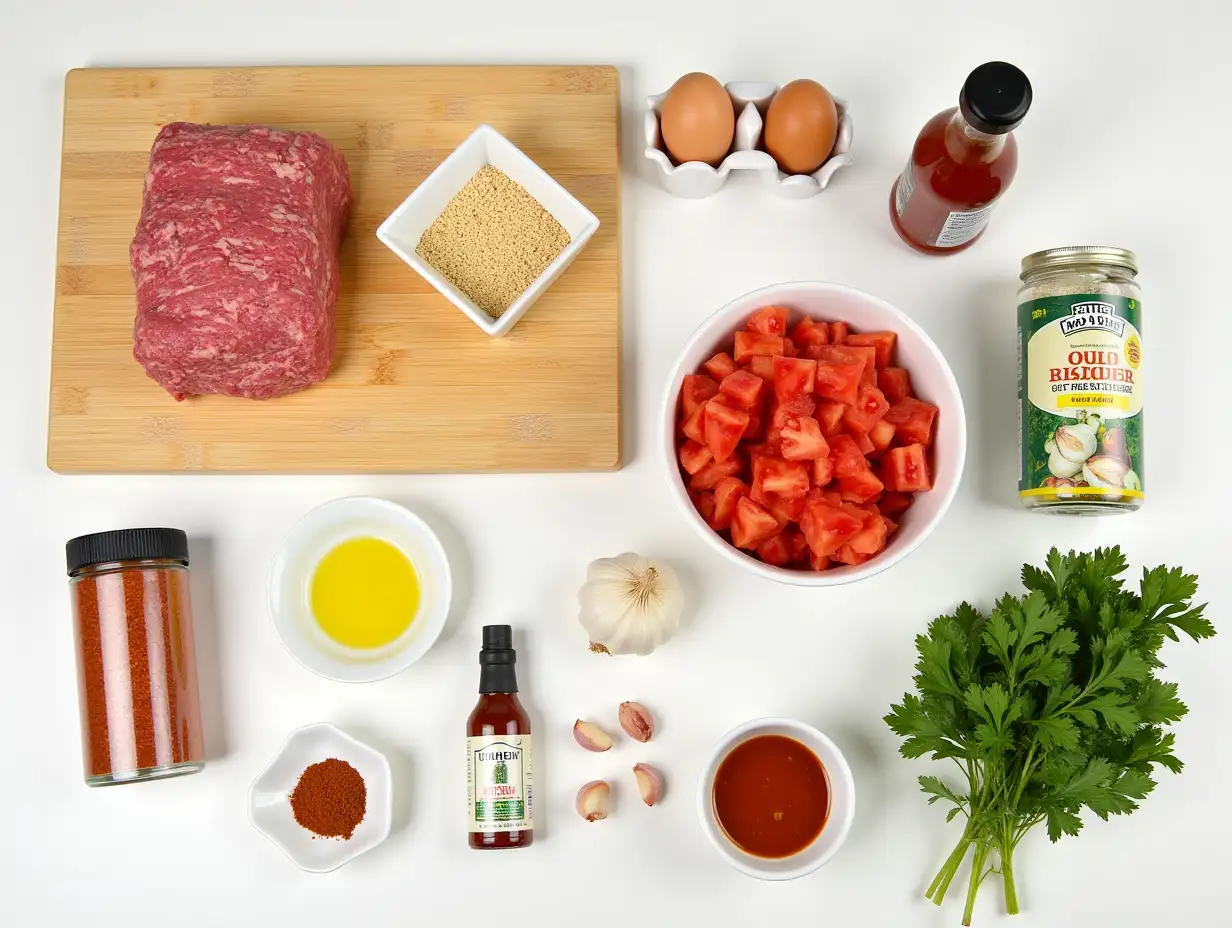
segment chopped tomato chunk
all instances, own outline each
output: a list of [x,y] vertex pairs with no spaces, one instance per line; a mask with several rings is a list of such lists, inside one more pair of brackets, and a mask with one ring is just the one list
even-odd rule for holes
[[781,402],[800,397],[810,397],[814,390],[817,365],[815,361],[799,358],[775,357],[774,362],[774,381],[775,395]]
[[800,526],[813,553],[818,556],[829,557],[841,546],[857,534],[863,526],[863,520],[854,516],[840,508],[819,500],[812,500],[807,502],[800,522]]
[[891,518],[895,518],[908,509],[913,501],[913,497],[907,493],[896,491],[885,492],[877,505],[883,516]]
[[824,434],[828,436],[834,433],[838,430],[846,408],[845,404],[822,400],[817,405],[815,412],[815,417],[821,425]]
[[749,320],[746,325],[747,330],[771,336],[785,336],[787,331],[788,308],[779,306],[767,306],[757,311]]
[[772,386],[774,380],[773,357],[769,356],[755,356],[750,358],[746,366],[747,371],[759,377]]
[[732,543],[741,548],[752,549],[779,532],[779,524],[769,512],[748,497],[741,497],[737,503],[731,526]]
[[788,542],[780,532],[760,544],[757,548],[757,554],[762,561],[773,566],[784,566],[791,561],[791,552]]
[[855,552],[850,543],[840,547],[833,555],[834,560],[844,564],[855,566],[866,562],[872,556]]
[[817,347],[818,360],[839,364],[861,364],[859,381],[875,385],[875,349],[868,347],[855,347],[848,345],[830,345]]
[[868,433],[884,416],[891,406],[879,389],[866,383],[859,384],[857,402],[847,407],[843,417],[844,424],[853,431],[863,434]]
[[811,416],[788,416],[780,432],[782,457],[787,460],[815,460],[829,457],[829,447],[822,433],[819,423]]
[[844,343],[848,335],[848,327],[845,322],[839,321],[830,324],[830,340],[832,344],[840,345]]
[[681,428],[682,433],[691,440],[701,443],[705,443],[704,426],[705,404],[698,406],[694,413],[686,419]]
[[766,502],[762,504],[779,522],[782,527],[798,521],[802,514],[805,502],[804,496],[790,499],[776,494],[769,494]]
[[710,376],[719,381],[739,369],[734,360],[725,352],[720,352],[704,363],[704,367]]
[[813,485],[819,488],[829,484],[834,475],[833,463],[831,457],[823,457],[814,460]]
[[870,332],[848,334],[845,344],[851,346],[865,346],[874,348],[876,368],[881,369],[887,367],[891,362],[897,338],[896,333],[889,331],[876,331]]
[[909,371],[902,368],[887,367],[877,371],[877,384],[892,405],[913,395]]
[[867,434],[857,432],[850,435],[862,455],[866,457],[876,450],[872,443]]
[[715,497],[713,491],[693,491],[690,494],[695,507],[707,524],[713,527],[713,523],[715,508]]
[[735,333],[734,344],[734,360],[739,364],[743,364],[751,358],[757,356],[773,357],[784,353],[785,343],[783,337],[745,331]]
[[760,377],[743,370],[736,370],[723,379],[719,388],[721,393],[734,401],[735,405],[746,411],[752,410],[759,404],[765,382]]
[[703,490],[712,489],[724,478],[734,476],[740,473],[744,466],[743,461],[736,455],[725,461],[713,461],[701,470],[690,479],[689,486],[693,489]]
[[800,562],[808,559],[810,550],[802,531],[795,525],[791,525],[783,530],[782,534],[788,544],[792,562]]
[[864,503],[877,497],[884,488],[882,482],[869,470],[865,470],[859,473],[847,476],[841,476],[838,480],[839,487],[843,500],[859,503]]
[[869,470],[868,463],[854,441],[850,436],[841,434],[832,437],[830,441],[831,455],[835,475],[839,477],[851,476]]
[[696,474],[713,460],[713,454],[707,446],[690,439],[681,446],[678,453],[681,465],[689,475]]
[[886,454],[883,469],[887,488],[903,492],[916,492],[931,489],[931,480],[924,446],[918,443],[902,447],[891,448]]
[[685,418],[691,416],[698,406],[703,404],[718,393],[718,383],[706,375],[690,374],[683,378],[681,393],[681,402]]
[[774,494],[790,498],[803,497],[809,489],[809,471],[805,464],[798,462],[792,462],[762,454],[755,459],[753,469],[753,495]]
[[858,389],[864,364],[862,360],[858,362],[844,363],[821,360],[817,362],[815,381],[816,395],[822,399],[849,405],[854,404],[858,398]]
[[718,482],[714,489],[715,508],[713,521],[710,526],[717,531],[722,531],[730,527],[737,503],[744,496],[748,495],[749,487],[742,481],[735,477],[726,477]]
[[880,452],[889,447],[893,439],[895,432],[895,428],[892,424],[885,422],[884,418],[875,423],[868,433],[869,440],[873,446],[875,452]]
[[829,343],[829,326],[825,323],[818,323],[806,316],[791,330],[791,339],[799,346],[804,347],[822,345]]
[[896,427],[896,440],[901,444],[919,443],[926,446],[931,443],[933,424],[939,410],[936,406],[908,397],[893,404],[885,415],[885,420]]
[[872,555],[877,553],[885,547],[888,533],[886,522],[876,510],[865,513],[863,528],[848,542],[854,552],[865,555]]
[[721,403],[716,398],[707,402],[704,420],[704,430],[707,444],[716,462],[726,461],[734,452],[749,422],[749,416],[747,412],[735,409]]

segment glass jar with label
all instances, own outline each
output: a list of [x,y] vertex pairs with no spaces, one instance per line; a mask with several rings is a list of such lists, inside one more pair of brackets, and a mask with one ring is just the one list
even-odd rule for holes
[[1021,123],[1032,102],[1032,88],[1024,72],[1005,62],[988,62],[974,69],[963,84],[958,105],[938,113],[920,131],[906,166],[891,190],[889,206],[892,224],[904,242],[922,253],[938,255],[953,253],[969,247],[983,232],[995,204],[1014,179],[1018,161],[1017,144],[1011,132]]
[[1135,254],[1124,249],[1101,246],[1073,246],[1036,252],[1023,258],[1018,310],[1019,416],[1019,498],[1027,508],[1069,514],[1108,514],[1137,510],[1144,500],[1142,307]]

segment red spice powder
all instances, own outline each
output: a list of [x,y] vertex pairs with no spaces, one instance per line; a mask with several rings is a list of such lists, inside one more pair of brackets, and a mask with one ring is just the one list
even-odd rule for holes
[[86,777],[97,777],[204,760],[204,753],[187,572],[179,568],[133,567],[82,576],[73,582],[73,600],[78,649],[79,693],[83,726],[83,754]]
[[348,763],[334,757],[311,765],[304,770],[290,796],[291,807],[297,823],[317,836],[350,839],[366,813],[366,785],[361,775]]

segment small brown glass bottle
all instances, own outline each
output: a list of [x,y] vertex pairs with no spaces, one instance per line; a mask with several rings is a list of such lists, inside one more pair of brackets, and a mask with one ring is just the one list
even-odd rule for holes
[[517,696],[516,653],[512,646],[512,631],[509,625],[484,626],[480,656],[480,697],[467,722],[468,826],[470,847],[480,849],[502,849],[529,846],[533,840],[532,746],[530,721]]

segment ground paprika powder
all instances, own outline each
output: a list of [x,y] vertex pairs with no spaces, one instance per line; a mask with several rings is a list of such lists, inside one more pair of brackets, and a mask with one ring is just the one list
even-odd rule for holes
[[188,579],[188,546],[186,533],[176,529],[154,528],[105,532],[73,538],[66,547],[76,640],[84,774],[89,786],[111,785],[200,772],[205,762]]
[[300,826],[322,837],[340,837],[348,841],[366,815],[366,785],[360,773],[347,762],[333,757],[311,765],[304,770],[290,796],[290,802],[295,819]]

